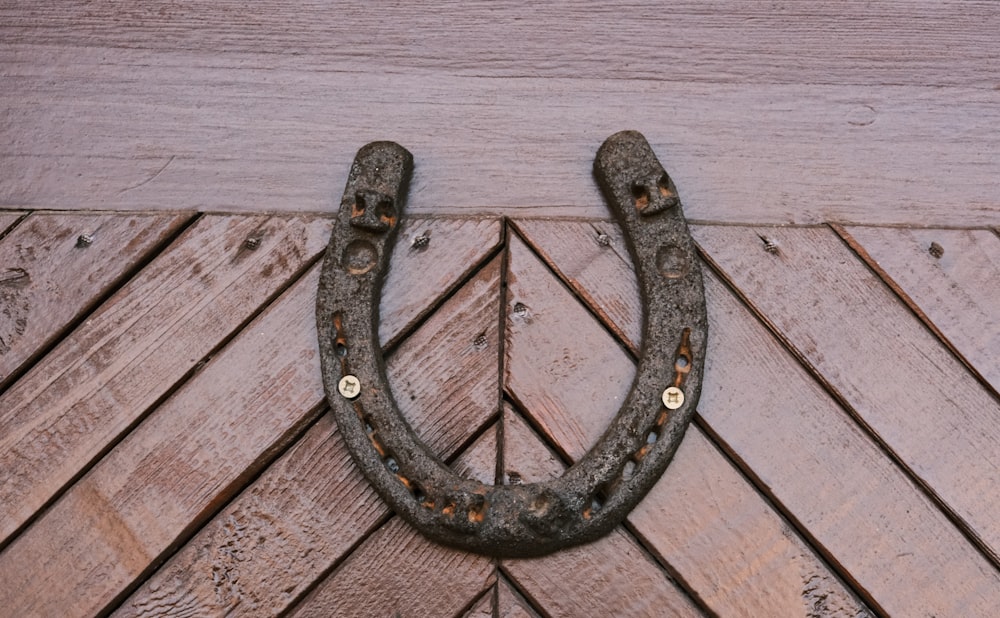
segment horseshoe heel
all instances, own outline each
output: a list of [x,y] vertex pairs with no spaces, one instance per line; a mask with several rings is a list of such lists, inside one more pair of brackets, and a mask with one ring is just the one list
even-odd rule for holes
[[674,185],[640,132],[624,131],[609,137],[597,152],[594,173],[624,233],[635,265],[644,310],[643,341],[635,379],[623,406],[593,448],[558,479],[527,485],[493,486],[462,478],[449,469],[418,439],[400,412],[390,391],[378,339],[378,312],[382,281],[386,274],[413,162],[409,152],[393,142],[375,142],[362,147],[353,163],[336,224],[326,253],[318,291],[317,316],[323,380],[330,405],[351,455],[371,484],[396,513],[433,540],[462,549],[502,557],[531,557],[599,538],[620,523],[659,478],[675,452],[695,410],[700,394],[707,335],[707,322],[700,267]]

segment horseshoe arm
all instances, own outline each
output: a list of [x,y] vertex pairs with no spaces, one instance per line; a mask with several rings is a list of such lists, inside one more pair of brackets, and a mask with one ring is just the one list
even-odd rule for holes
[[512,486],[485,485],[456,475],[419,440],[400,412],[389,387],[378,339],[378,307],[412,166],[412,155],[395,142],[375,142],[362,148],[355,159],[324,261],[317,300],[317,320],[323,381],[330,405],[351,456],[383,499],[402,517],[435,541],[470,551],[505,557],[536,556],[601,537],[619,523],[660,477],[675,452],[695,410],[700,394],[707,335],[707,323],[700,267],[674,185],[641,133],[626,131],[611,136],[598,150],[594,173],[626,237],[636,270],[644,309],[643,342],[635,380],[623,406],[595,446],[560,478],[540,483]]

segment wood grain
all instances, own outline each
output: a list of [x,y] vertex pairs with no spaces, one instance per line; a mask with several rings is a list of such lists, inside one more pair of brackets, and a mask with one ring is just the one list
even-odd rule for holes
[[[316,588],[290,615],[301,618],[339,616],[365,616],[388,615],[411,616],[455,616],[497,582],[493,560],[484,556],[452,549],[429,541],[415,529],[396,517],[366,539],[336,571]],[[460,457],[455,466],[459,473],[482,482],[493,482],[497,447],[495,430],[488,430],[469,448],[468,457]]]
[[[0,538],[7,538],[123,433],[223,340],[320,252],[330,228],[329,222],[317,218],[225,217],[204,217],[105,304],[0,398],[0,467],[7,472],[0,487]],[[253,233],[265,239],[255,252],[243,247],[244,239]]]
[[[722,616],[743,612],[749,615],[796,615],[823,610],[829,615],[853,616],[866,610],[829,569],[695,426],[691,428],[663,478],[628,518],[639,535],[674,570],[711,610]],[[576,437],[602,434],[621,405],[613,385],[634,375],[634,363],[625,357],[602,363],[599,369],[591,366],[594,350],[617,349],[613,339],[558,283],[546,288],[544,278],[554,279],[540,262],[515,245],[510,253],[511,271],[508,281],[512,298],[532,308],[530,323],[519,324],[507,343],[509,371],[519,379],[509,385],[536,426],[551,432],[550,438],[574,461],[584,453]],[[527,481],[538,476],[531,470],[525,470],[522,456],[503,460],[508,480],[512,474]],[[591,232],[584,223],[571,230],[561,223],[554,225],[571,244]],[[615,282],[634,277],[628,268],[607,270],[598,280]],[[534,331],[562,334],[563,341],[548,341],[545,348],[531,335]],[[505,438],[525,432],[514,416],[505,427]],[[554,381],[545,373],[550,369],[575,380]],[[540,452],[535,458],[554,467],[552,453]],[[572,324],[572,334],[560,332],[558,323]],[[587,264],[589,255],[581,251],[576,257]],[[632,299],[619,304],[633,307],[638,303]],[[565,267],[573,269],[580,265],[570,260]],[[518,315],[507,310],[513,322]],[[573,441],[568,445],[559,443],[559,439]]]
[[[634,539],[620,527],[594,543],[564,550],[539,558],[501,561],[501,568],[537,606],[543,607],[549,616],[656,616],[701,615],[699,609],[653,560]],[[515,413],[507,408],[504,415],[503,461],[517,463],[522,474],[521,481],[526,483],[535,482],[561,474],[564,466]]]
[[[1000,404],[859,259],[827,228],[744,228],[703,226],[694,231],[696,240],[750,301],[790,342],[795,349],[851,407],[859,417],[941,500],[953,510],[996,561],[1000,543],[1000,523],[994,515],[1000,503],[1000,496],[994,491],[1000,481]],[[778,246],[778,254],[766,252],[759,236],[765,236]]]
[[86,616],[99,612],[127,593],[134,581],[197,528],[316,416],[323,397],[316,346],[314,303],[319,267],[314,267],[197,374],[132,432],[0,554],[0,580],[8,583],[0,593],[0,603],[14,615],[45,615]]
[[[858,246],[863,258],[880,271],[956,350],[995,390],[1000,391],[1000,363],[997,358],[1000,347],[1000,288],[996,284],[1000,279],[1000,238],[990,230],[962,230],[932,229],[910,230],[853,226],[846,229],[849,242]],[[944,252],[937,258],[928,250],[934,242]]]
[[[515,226],[545,262],[573,290],[634,353],[638,353],[642,338],[641,321],[634,316],[640,311],[638,283],[632,271],[632,260],[619,227],[613,221],[594,221],[589,223],[585,234],[581,234],[581,222],[532,219],[518,219]],[[626,270],[630,272],[629,276],[613,276]]]
[[497,611],[495,615],[496,618],[540,618],[539,614],[530,605],[511,585],[505,577],[502,576],[498,578],[497,589]]
[[6,211],[0,210],[0,237],[8,233],[12,226],[13,226],[24,217],[27,213],[15,211]]
[[[414,151],[418,163],[410,198],[411,212],[603,216],[607,213],[590,174],[595,150],[608,135],[628,127],[644,131],[680,188],[689,216],[699,220],[785,224],[829,221],[929,225],[995,225],[1000,218],[996,192],[1000,69],[990,51],[997,46],[998,18],[988,3],[924,3],[874,9],[860,2],[770,11],[722,1],[712,10],[691,5],[666,11],[652,3],[603,10],[581,8],[537,9],[505,24],[487,3],[424,38],[417,33],[452,11],[328,7],[317,3],[292,11],[238,8],[239,20],[215,17],[235,7],[228,2],[178,9],[167,3],[129,12],[119,5],[11,7],[2,18],[0,60],[5,82],[3,139],[9,146],[0,156],[0,204],[32,208],[197,209],[209,211],[332,211],[357,148],[374,139],[394,139]],[[518,41],[516,55],[535,60],[503,61],[508,41]]]
[[463,614],[461,618],[495,618],[494,601],[494,588],[486,591],[471,609]]
[[[157,215],[74,213],[37,213],[28,217],[0,241],[0,387],[7,384],[12,376],[55,340],[72,323],[89,310],[98,299],[162,245],[191,216],[179,215]],[[91,236],[94,242],[88,247],[77,247],[78,239],[83,234]],[[13,221],[0,219],[0,231]]]
[[[150,613],[183,616],[190,612],[234,615],[279,614],[389,514],[388,510],[359,473],[327,414],[285,455],[213,519],[119,608],[115,616],[138,616]],[[431,449],[449,459],[468,437],[497,412],[500,260],[496,259],[468,282],[387,358],[387,373],[401,410]],[[479,449],[489,455],[488,465],[467,456],[465,461],[488,467],[490,483],[495,469],[495,447]],[[390,325],[390,333],[406,321],[401,319]],[[296,345],[316,347],[315,341],[302,341]],[[485,332],[485,345],[473,343]]]
[[[711,328],[704,389],[699,407],[703,425],[758,479],[775,501],[855,583],[875,605],[896,616],[938,611],[938,615],[974,615],[997,603],[997,572],[961,535],[927,497],[889,459],[711,273],[705,278]],[[608,260],[609,271],[594,276],[587,286],[634,277],[630,263]],[[559,243],[579,245],[593,236],[589,222],[579,222],[575,228],[563,227]],[[636,325],[642,319],[637,294],[615,301],[631,308],[625,315]],[[803,570],[803,601],[821,598],[809,583],[821,582]],[[680,454],[665,475],[673,475],[684,461]],[[680,569],[684,554],[669,553],[670,561]],[[780,287],[781,278],[760,284]],[[571,261],[562,265],[564,272],[575,268]],[[531,240],[554,237],[550,234],[531,236]],[[646,500],[632,517],[648,508]],[[662,491],[666,478],[650,494]],[[649,543],[656,543],[659,537],[650,535]],[[579,296],[596,295],[596,290]]]
[[[501,221],[496,218],[468,218],[456,219],[416,217],[405,219],[401,224],[389,271],[386,276],[380,301],[379,336],[383,346],[391,348],[422,319],[435,309],[435,304],[427,302],[430,296],[444,297],[452,290],[498,246],[501,240]],[[426,244],[422,244],[416,239],[426,239]]]
[[577,459],[590,449],[624,401],[635,374],[635,366],[623,348],[612,339],[575,300],[561,282],[552,275],[519,237],[512,236],[509,241],[509,252],[505,376],[505,391],[525,410],[529,412],[541,431],[570,459]]

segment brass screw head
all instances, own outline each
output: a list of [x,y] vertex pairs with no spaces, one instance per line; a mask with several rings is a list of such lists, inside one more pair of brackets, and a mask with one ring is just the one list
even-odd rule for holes
[[683,405],[685,397],[683,391],[679,388],[672,386],[664,390],[661,398],[664,405],[667,409],[674,410],[679,408]]
[[348,374],[341,378],[338,384],[338,391],[343,397],[349,400],[356,399],[360,394],[360,381],[356,376]]

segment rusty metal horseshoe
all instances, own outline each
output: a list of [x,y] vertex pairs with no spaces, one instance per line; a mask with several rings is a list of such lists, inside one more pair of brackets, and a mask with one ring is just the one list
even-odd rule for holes
[[462,478],[447,467],[419,440],[399,411],[388,384],[377,331],[380,295],[413,166],[412,155],[395,142],[374,142],[360,149],[353,164],[322,269],[317,302],[317,318],[323,380],[330,405],[348,449],[365,476],[392,509],[429,538],[457,548],[502,557],[531,557],[599,538],[621,522],[660,477],[677,448],[695,410],[700,395],[707,336],[707,318],[700,265],[674,185],[641,133],[625,130],[608,138],[596,153],[594,174],[626,237],[635,267],[644,309],[643,341],[635,379],[623,406],[593,448],[557,479],[533,484],[493,486]]

